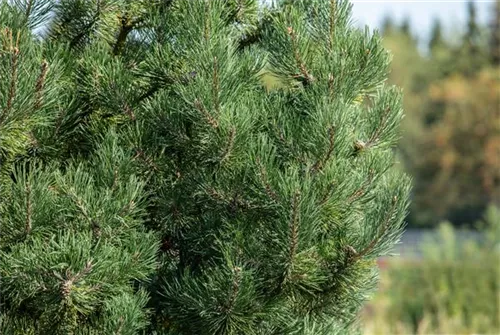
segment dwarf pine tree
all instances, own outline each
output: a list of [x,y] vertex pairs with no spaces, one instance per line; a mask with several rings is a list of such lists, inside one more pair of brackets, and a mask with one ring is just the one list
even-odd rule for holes
[[79,0],[52,1],[3,1],[0,8],[1,41],[0,80],[1,225],[1,333],[12,334],[344,334],[353,330],[361,306],[377,283],[376,257],[389,253],[401,234],[407,207],[409,180],[395,168],[393,148],[398,139],[398,126],[402,116],[400,91],[384,85],[390,59],[377,34],[352,28],[350,6],[346,1],[283,1],[268,7],[255,0],[173,1]]

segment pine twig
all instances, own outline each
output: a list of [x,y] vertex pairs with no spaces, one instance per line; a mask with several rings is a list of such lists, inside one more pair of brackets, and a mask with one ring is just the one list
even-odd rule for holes
[[208,42],[210,38],[211,23],[210,18],[210,6],[211,2],[212,1],[208,0],[205,3],[205,14],[204,27],[203,36],[206,42]]
[[[11,70],[11,79],[9,89],[6,106],[2,112],[0,116],[0,125],[4,121],[8,113],[12,107],[13,101],[16,93],[17,71],[18,65],[19,49],[17,45],[13,49],[12,55]],[[18,37],[16,44],[18,44],[19,40],[19,32]]]
[[241,275],[242,269],[239,267],[235,267],[233,270],[234,275],[232,283],[232,285],[230,293],[225,309],[226,313],[230,313],[234,307],[234,303],[239,292],[240,286],[241,285],[242,273]]
[[348,199],[349,203],[352,203],[357,200],[362,196],[365,194],[365,189],[370,185],[374,178],[374,171],[370,169],[368,177],[364,182],[361,187],[356,190]]
[[221,161],[221,163],[228,159],[231,154],[234,144],[236,130],[233,126],[230,131],[228,143],[221,157],[220,163]]
[[139,158],[143,161],[151,168],[152,168],[157,171],[159,171],[159,167],[154,163],[153,159],[145,154],[142,150],[138,149],[136,149],[136,155],[132,158],[135,159]]
[[295,32],[293,28],[292,27],[288,27],[288,33],[290,36],[292,44],[292,48],[295,60],[297,64],[305,82],[305,85],[312,83],[314,80],[314,78],[308,71],[305,64],[302,59],[299,53],[297,45],[297,37]]
[[359,252],[354,254],[351,258],[352,262],[354,262],[360,259],[370,252],[377,244],[383,236],[389,227],[390,222],[396,206],[398,198],[395,196],[392,200],[392,204],[390,209],[387,212],[382,224],[382,228],[379,231],[377,235],[363,250]]
[[218,124],[217,120],[213,118],[210,114],[205,108],[201,102],[197,99],[196,99],[194,103],[195,108],[204,115],[210,125],[214,128],[218,128]]
[[128,35],[132,30],[134,26],[132,22],[125,16],[123,18],[122,16],[120,30],[118,34],[117,39],[114,45],[113,50],[113,55],[116,56],[120,54],[123,48]]
[[329,159],[330,159],[334,149],[334,144],[335,136],[334,127],[330,127],[328,130],[329,140],[329,146],[327,151],[323,158],[318,159],[314,165],[311,168],[310,172],[314,174],[315,173],[321,171],[324,166]]
[[298,208],[300,197],[300,192],[297,190],[294,195],[292,202],[291,211],[291,218],[289,226],[290,241],[289,256],[289,260],[291,264],[296,253],[298,245],[298,226],[299,222],[298,215]]
[[212,88],[214,103],[214,108],[218,116],[220,113],[220,109],[219,92],[220,88],[219,85],[219,81],[218,66],[217,57],[214,57],[213,66],[213,77]]
[[334,51],[333,50],[333,48],[335,29],[336,19],[335,15],[336,7],[336,0],[330,0],[330,6],[329,25],[329,44],[330,52]]
[[334,182],[333,182],[328,185],[328,189],[327,190],[321,199],[321,200],[319,203],[320,206],[324,205],[328,200],[334,189],[336,185]]
[[43,60],[40,69],[40,73],[36,83],[35,90],[35,102],[34,109],[37,110],[42,106],[42,93],[44,86],[48,69],[48,64],[46,60]]
[[26,199],[26,217],[25,228],[26,236],[27,236],[31,233],[32,229],[32,210],[31,191],[31,187],[29,183],[26,183],[25,191]]
[[268,179],[267,172],[265,168],[261,163],[259,158],[257,158],[256,162],[259,168],[260,172],[261,181],[265,186],[266,193],[269,197],[275,201],[279,200],[277,194],[273,191]]
[[87,262],[83,270],[76,274],[72,276],[70,276],[63,282],[61,290],[62,295],[67,299],[71,293],[71,289],[74,283],[75,283],[92,271],[93,265],[91,261],[87,261]]
[[334,90],[334,79],[335,79],[333,75],[333,74],[330,73],[328,77],[328,88],[331,96],[332,94],[333,96]]
[[385,128],[388,120],[388,116],[392,108],[388,107],[384,110],[381,121],[379,125],[368,141],[365,143],[363,148],[360,149],[362,149],[370,147],[376,143],[380,140],[380,136],[382,132]]

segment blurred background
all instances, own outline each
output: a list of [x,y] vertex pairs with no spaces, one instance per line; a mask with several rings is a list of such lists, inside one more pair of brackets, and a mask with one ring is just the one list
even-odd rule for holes
[[392,70],[389,82],[403,88],[406,117],[403,124],[403,137],[398,149],[399,165],[413,177],[414,185],[407,229],[395,253],[399,257],[390,257],[379,260],[381,271],[380,289],[366,309],[363,318],[365,334],[500,334],[500,59],[500,0],[480,1],[360,1],[353,0],[353,11],[355,24],[379,29],[384,38],[385,47],[393,54]]

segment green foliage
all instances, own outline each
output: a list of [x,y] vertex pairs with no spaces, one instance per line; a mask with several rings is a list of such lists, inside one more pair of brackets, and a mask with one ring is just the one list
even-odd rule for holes
[[[96,333],[221,334],[344,334],[354,330],[358,312],[377,282],[376,258],[389,252],[402,233],[410,181],[394,167],[394,149],[399,137],[398,126],[403,116],[400,90],[385,84],[390,58],[377,34],[351,28],[349,3],[342,1],[285,1],[271,8],[260,8],[255,1],[89,1],[69,0],[52,3],[50,21],[43,10],[31,12],[21,5],[23,15],[15,16],[13,7],[3,3],[8,30],[21,27],[25,41],[17,48],[42,50],[24,59],[30,72],[43,54],[54,77],[45,76],[43,114],[27,107],[38,95],[31,93],[38,74],[8,77],[17,85],[12,95],[4,82],[2,101],[7,103],[8,120],[15,120],[27,139],[32,133],[37,142],[19,141],[18,132],[2,132],[2,146],[6,153],[0,212],[3,230],[0,242],[2,311],[1,326],[4,332],[72,334]],[[26,24],[46,20],[48,31],[36,40]],[[15,49],[7,45],[4,68],[13,72]],[[264,72],[281,83],[273,90],[266,90],[261,83]]]

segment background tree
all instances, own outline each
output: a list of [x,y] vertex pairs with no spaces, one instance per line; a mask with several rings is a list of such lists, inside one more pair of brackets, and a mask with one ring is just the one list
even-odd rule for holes
[[[476,22],[474,4],[468,4],[465,8],[469,13],[468,25],[464,27],[462,44],[454,44],[450,38],[444,38],[439,23],[435,22],[430,38],[430,55],[425,55],[402,34],[393,33],[384,35],[384,43],[394,56],[390,81],[405,88],[405,108],[408,112],[403,124],[405,136],[400,143],[400,154],[406,170],[414,177],[413,201],[409,219],[412,224],[432,225],[444,219],[460,224],[473,222],[480,218],[488,203],[497,201],[498,197],[492,190],[498,188],[496,178],[497,154],[498,115],[496,111],[498,104],[498,82],[494,74],[496,70],[486,58],[486,49],[483,38],[487,35],[494,36],[495,30],[486,35],[485,28]],[[478,52],[472,57],[469,51],[471,43],[475,43]]]
[[493,6],[493,14],[491,20],[490,29],[491,33],[490,38],[490,58],[493,65],[496,66],[500,65],[500,1],[496,0]]

